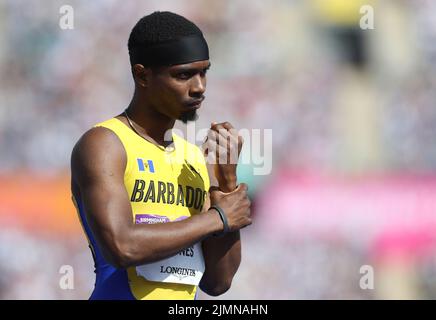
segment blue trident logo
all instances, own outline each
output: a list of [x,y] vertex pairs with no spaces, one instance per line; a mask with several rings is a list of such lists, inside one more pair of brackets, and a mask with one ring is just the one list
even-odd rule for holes
[[150,173],[154,173],[155,172],[154,167],[153,161],[151,160],[146,160],[139,158],[137,158],[137,162],[139,170],[140,171],[146,171],[146,167]]

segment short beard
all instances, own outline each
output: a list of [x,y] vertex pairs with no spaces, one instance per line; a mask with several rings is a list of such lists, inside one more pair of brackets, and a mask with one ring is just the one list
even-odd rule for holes
[[185,124],[189,121],[194,121],[198,119],[198,115],[196,111],[198,110],[190,110],[192,111],[183,112],[180,117],[179,120],[180,120]]

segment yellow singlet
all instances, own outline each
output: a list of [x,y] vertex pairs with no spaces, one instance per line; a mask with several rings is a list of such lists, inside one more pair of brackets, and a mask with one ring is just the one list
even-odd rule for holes
[[[125,124],[116,118],[95,125],[110,129],[117,135],[124,147],[127,157],[127,163],[124,175],[124,183],[130,199],[133,223],[163,223],[187,218],[200,212],[205,201],[210,182],[204,158],[200,150],[197,146],[174,134],[173,138],[174,144],[172,148],[157,146],[141,137]],[[197,288],[196,284],[187,284],[183,283],[188,277],[200,274],[196,268],[189,265],[191,260],[196,261],[197,265],[204,264],[200,243],[177,254],[174,259],[185,259],[189,266],[181,267],[172,261],[156,262],[153,269],[148,265],[141,267],[133,267],[126,269],[116,269],[104,260],[87,223],[80,199],[74,199],[80,215],[81,220],[93,251],[96,268],[96,285],[91,299],[195,299]]]

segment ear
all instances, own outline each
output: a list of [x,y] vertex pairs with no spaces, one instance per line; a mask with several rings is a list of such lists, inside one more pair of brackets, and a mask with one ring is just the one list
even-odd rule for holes
[[149,79],[150,73],[151,72],[150,68],[146,68],[141,64],[136,64],[132,66],[132,73],[135,81],[139,86],[143,87],[147,87],[149,83]]

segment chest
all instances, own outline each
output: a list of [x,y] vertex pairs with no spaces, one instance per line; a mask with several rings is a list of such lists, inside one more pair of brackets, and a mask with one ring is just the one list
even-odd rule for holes
[[128,166],[124,177],[126,189],[128,193],[132,207],[133,214],[140,217],[145,215],[161,222],[166,222],[188,217],[201,211],[206,195],[207,185],[207,181],[201,173],[203,171],[199,165],[189,163],[184,156],[174,152],[170,153],[164,152],[144,155],[138,152],[134,155],[129,155]]

